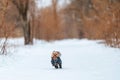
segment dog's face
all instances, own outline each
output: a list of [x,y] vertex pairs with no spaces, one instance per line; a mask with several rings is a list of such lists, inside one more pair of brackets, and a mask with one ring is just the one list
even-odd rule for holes
[[57,59],[57,55],[55,54],[53,55],[52,56],[52,57],[54,60]]
[[52,57],[54,60],[58,58],[56,57],[60,57],[60,53],[57,51],[53,51],[52,56]]

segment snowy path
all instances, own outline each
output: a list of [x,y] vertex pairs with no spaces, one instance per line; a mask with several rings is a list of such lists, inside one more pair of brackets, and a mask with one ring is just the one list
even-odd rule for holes
[[[33,46],[22,46],[22,45],[16,48],[13,55],[7,56],[7,60],[5,56],[0,56],[0,80],[120,80],[120,50],[106,47],[104,45],[98,44],[94,41],[82,40],[65,40],[61,41],[48,43],[40,41],[36,41],[35,45]],[[50,57],[51,53],[53,50],[57,50],[61,52],[62,54],[61,59],[62,57],[63,63],[63,69],[54,69],[51,65],[50,61]],[[20,39],[20,43],[22,42]]]

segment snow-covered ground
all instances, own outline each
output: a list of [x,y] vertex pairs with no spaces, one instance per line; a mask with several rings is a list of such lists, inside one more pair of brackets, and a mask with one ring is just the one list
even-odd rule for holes
[[[36,5],[37,3],[38,8],[43,8],[49,6],[51,6],[52,2],[52,0],[36,0]],[[71,3],[71,0],[58,0],[58,7],[61,8],[65,7],[66,5]]]
[[[48,43],[48,42],[37,40],[35,40],[35,44],[32,46],[24,46],[23,43],[24,42],[23,39],[16,39],[12,40],[9,40],[10,44],[15,44],[9,47],[10,48],[9,52],[11,52],[6,56],[4,56],[0,55],[0,80],[120,80],[120,50],[118,49],[107,47],[105,45],[97,43],[100,41],[92,41],[85,39],[80,40],[76,39],[66,40],[57,41]],[[62,54],[61,58],[63,62],[63,69],[54,69],[52,66],[50,62],[51,58],[50,58],[52,50],[56,50],[61,52]]]

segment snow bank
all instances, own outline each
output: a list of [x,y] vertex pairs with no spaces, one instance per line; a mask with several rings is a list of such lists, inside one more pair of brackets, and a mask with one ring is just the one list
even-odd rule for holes
[[[120,80],[120,75],[119,77],[120,71],[120,50],[118,49],[107,47],[106,46],[102,44],[97,44],[101,41],[93,41],[85,39],[80,40],[76,39],[72,39],[57,41],[51,42],[49,43],[45,41],[39,40],[35,40],[34,39],[35,43],[33,46],[29,45],[30,46],[24,46],[23,42],[23,38],[19,39],[10,39],[8,43],[12,45],[17,45],[12,48],[13,50],[10,54],[6,56],[1,56],[0,54],[0,80]],[[63,62],[63,69],[55,69],[51,66],[50,59],[51,53],[53,50],[57,50],[61,52],[62,54],[61,58]]]

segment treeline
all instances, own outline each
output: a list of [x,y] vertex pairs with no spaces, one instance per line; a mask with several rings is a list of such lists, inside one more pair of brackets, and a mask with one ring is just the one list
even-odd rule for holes
[[[69,38],[77,38],[82,39],[80,38],[96,39],[100,39],[105,40],[108,45],[114,47],[120,47],[120,4],[120,0],[71,0],[71,3],[66,6],[62,8],[59,8],[58,4],[58,0],[50,0],[52,1],[52,5],[47,7],[38,9],[35,4],[30,3],[28,4],[33,6],[31,7],[29,7],[28,11],[29,11],[27,16],[29,16],[27,21],[29,21],[29,25],[31,30],[27,33],[31,33],[32,37],[40,39],[43,39],[48,41],[53,40],[57,40]],[[6,15],[5,20],[2,20],[2,17],[0,21],[0,22],[3,26],[3,21],[5,22],[5,25],[9,25],[7,29],[10,30],[6,32],[10,32],[12,30],[12,32],[15,34],[10,35],[16,37],[25,35],[24,29],[21,27],[25,21],[22,22],[20,17],[21,17],[20,13],[19,12],[15,6],[11,3],[9,3],[10,8],[9,6],[5,11],[7,12],[9,12],[4,15]],[[3,30],[1,27],[0,34],[1,32],[0,36],[2,36],[4,28]],[[0,13],[4,11],[0,9]],[[13,27],[15,28],[13,32]],[[4,1],[6,0],[2,0],[0,1]],[[8,29],[9,28],[11,28],[12,29]],[[13,10],[14,8],[14,12]],[[30,12],[30,16],[29,14]]]
[[39,30],[37,27],[35,31],[38,30],[36,34],[37,36],[35,37],[42,39],[51,40],[56,39],[73,38],[80,38],[97,39],[101,39],[106,41],[107,45],[116,47],[120,47],[120,0],[70,0],[73,2],[67,6],[66,7],[59,10],[59,7],[56,8],[54,4],[50,7],[47,7],[39,11],[40,14],[37,20],[39,20]]
[[[73,0],[73,1],[70,6],[66,8],[68,9],[64,11],[68,11],[71,17],[73,15],[74,20],[73,20],[75,24],[79,24],[76,26],[79,27],[80,31],[79,29],[80,32],[78,32],[80,38],[81,37],[91,39],[102,39],[106,40],[106,43],[111,46],[118,47],[120,47],[120,34],[119,36],[120,32],[120,0]],[[69,22],[72,23],[72,22],[73,21]]]

